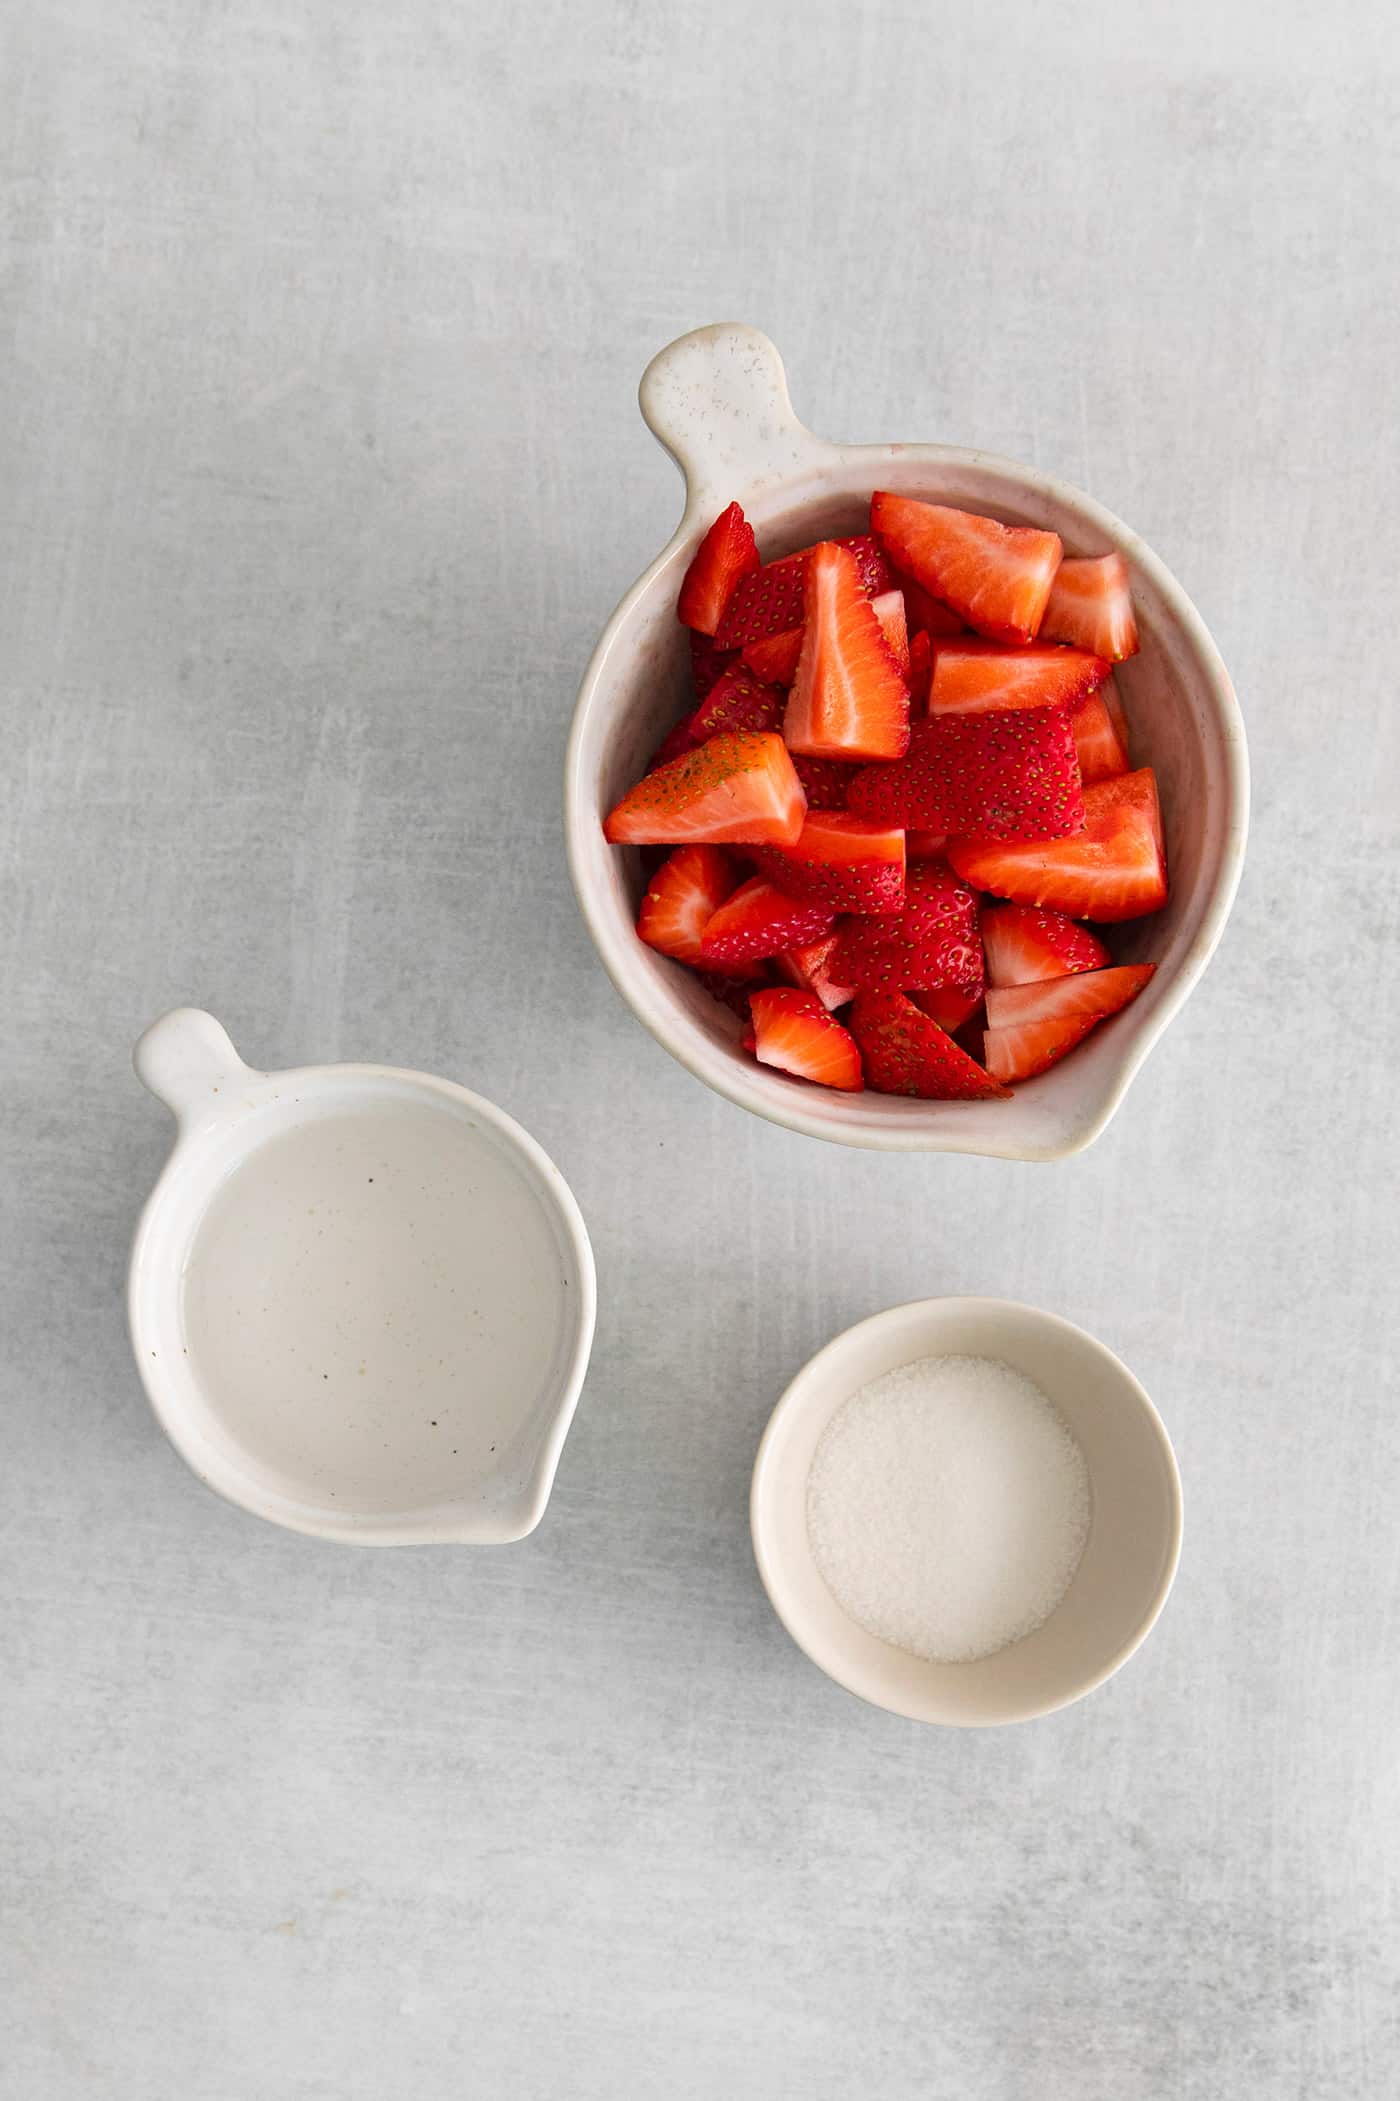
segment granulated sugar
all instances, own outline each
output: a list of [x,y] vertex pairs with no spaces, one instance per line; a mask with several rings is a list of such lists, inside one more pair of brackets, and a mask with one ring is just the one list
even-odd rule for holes
[[1059,1604],[1080,1561],[1089,1528],[1090,1494],[1084,1455],[1057,1410],[1033,1382],[1002,1361],[965,1355],[917,1360],[870,1382],[839,1409],[819,1441],[808,1480],[808,1529],[815,1562],[840,1605],[867,1630],[909,1653],[940,1663],[982,1658],[1035,1630]]

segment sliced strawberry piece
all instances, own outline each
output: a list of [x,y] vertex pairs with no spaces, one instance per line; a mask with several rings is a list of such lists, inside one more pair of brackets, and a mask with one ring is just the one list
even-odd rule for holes
[[716,649],[711,637],[692,631],[689,638],[691,663],[694,688],[697,699],[703,700],[722,672],[737,660],[735,652]]
[[842,983],[832,975],[830,966],[836,938],[834,934],[785,952],[776,960],[779,972],[796,986],[815,995],[829,1011],[844,1006],[855,996],[855,988]]
[[739,873],[731,856],[718,846],[693,845],[678,848],[651,878],[639,912],[637,930],[643,942],[689,965],[701,964],[701,938],[707,922],[739,884]]
[[790,686],[795,675],[802,644],[802,629],[801,624],[773,635],[761,637],[744,645],[742,657],[760,679],[783,686]]
[[898,914],[850,915],[838,919],[829,968],[833,977],[843,985],[887,991],[924,990],[951,984],[980,997],[985,974],[976,895],[943,864],[928,862],[907,868],[904,910]]
[[833,911],[879,914],[902,911],[905,901],[905,838],[902,829],[875,827],[845,812],[813,812],[810,808],[800,836],[790,848],[759,848],[752,854],[758,869],[792,897],[823,904]]
[[1014,986],[1102,968],[1110,962],[1109,951],[1096,936],[1062,913],[1019,904],[988,904],[982,908],[981,927],[989,986],[998,987]]
[[910,666],[908,676],[911,716],[917,717],[927,712],[927,702],[932,679],[933,647],[927,631],[919,630],[913,633],[910,640]]
[[1158,909],[1167,902],[1168,888],[1155,775],[1146,767],[1084,789],[1085,829],[1074,837],[1029,843],[989,839],[952,841],[948,858],[959,874],[980,889],[1019,903],[1047,906],[1075,917],[1106,923],[1138,917]]
[[927,711],[932,715],[1071,705],[1093,691],[1110,674],[1108,662],[1088,653],[1051,644],[1037,644],[1019,648],[972,638],[936,645]]
[[[741,647],[758,639],[800,626],[803,622],[805,569],[811,549],[802,549],[743,578],[735,589],[715,637],[723,648]],[[896,581],[880,544],[870,535],[862,535],[835,542],[849,552],[857,565],[862,592],[872,598],[894,587]]]
[[906,831],[906,860],[946,860],[946,851],[948,843],[948,834],[927,830],[913,829]]
[[862,1055],[867,1085],[880,1092],[944,1100],[999,1099],[1009,1092],[955,1044],[949,1034],[900,992],[861,991],[851,1010],[848,1023]]
[[706,743],[646,775],[611,811],[603,824],[606,838],[613,843],[648,844],[722,843],[789,844],[799,835],[805,813],[805,798],[782,737],[770,732],[728,732],[710,738]]
[[653,768],[696,748],[718,733],[735,730],[780,731],[786,698],[779,688],[763,684],[747,666],[736,662],[722,671],[698,707],[674,726],[652,760]]
[[892,590],[872,599],[871,605],[886,641],[906,683],[911,667],[909,639],[904,600],[901,591]]
[[986,1056],[989,1069],[1002,1081],[1013,1081],[1033,1077],[1059,1060],[1104,1019],[1125,1007],[1150,980],[1156,965],[1118,966],[1048,981],[989,991],[987,998]]
[[1063,548],[1058,534],[1030,527],[1010,527],[978,514],[877,491],[871,502],[871,523],[895,565],[949,605],[978,632],[1004,642],[1029,643],[1037,636]]
[[815,758],[802,754],[793,754],[793,764],[807,796],[809,810],[845,810],[850,785],[858,770],[854,764],[834,760]]
[[868,598],[864,597],[853,557],[833,541],[815,548],[807,560],[803,646],[784,720],[784,736],[791,749],[811,756],[850,760],[900,757],[908,743],[908,689]]
[[691,562],[681,587],[677,605],[678,617],[687,627],[713,637],[733,590],[741,578],[761,567],[753,531],[738,504],[732,502],[711,525]]
[[1116,680],[1111,674],[1099,689],[1099,694],[1110,716],[1114,729],[1125,752],[1131,748],[1127,717],[1119,688]]
[[967,993],[954,985],[934,989],[910,992],[908,996],[920,1010],[951,1035],[967,1023],[982,1005],[981,994]]
[[1042,623],[1046,638],[1072,643],[1111,661],[1117,662],[1137,652],[1140,643],[1131,598],[1129,571],[1124,557],[1117,552],[1097,558],[1064,558],[1055,577]]
[[964,624],[954,611],[931,594],[911,577],[897,576],[897,584],[905,598],[907,623],[911,634],[922,632],[934,640],[961,635],[966,632]]
[[1101,691],[1087,693],[1070,711],[1070,721],[1082,782],[1086,785],[1127,772],[1129,764],[1127,753]]
[[755,992],[750,1001],[756,1058],[761,1062],[796,1076],[844,1091],[860,1091],[863,1087],[861,1057],[854,1039],[813,994],[788,988],[777,988]]
[[908,756],[890,763],[865,767],[851,784],[847,807],[870,820],[936,832],[1022,839],[1056,837],[1076,832],[1084,821],[1078,770],[1069,722],[1063,709],[1025,709],[992,713],[936,716],[912,726]]
[[701,957],[707,967],[731,970],[737,965],[769,958],[830,933],[834,917],[829,909],[790,897],[764,877],[754,877],[721,904],[705,928],[701,943]]

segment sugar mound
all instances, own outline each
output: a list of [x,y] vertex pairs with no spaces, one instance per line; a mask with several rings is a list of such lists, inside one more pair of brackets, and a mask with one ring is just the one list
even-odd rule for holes
[[917,1360],[871,1381],[837,1411],[818,1444],[808,1481],[807,1522],[815,1562],[838,1603],[869,1632],[916,1656],[940,1663],[983,1658],[1034,1631],[1060,1603],[1078,1567],[1090,1526],[1090,1480],[1082,1451],[1054,1405],[1031,1380],[998,1359],[952,1356]]

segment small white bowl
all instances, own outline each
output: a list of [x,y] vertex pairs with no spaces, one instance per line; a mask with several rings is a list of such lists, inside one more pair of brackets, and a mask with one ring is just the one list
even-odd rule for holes
[[[1120,1360],[1092,1337],[1063,1319],[1016,1302],[983,1298],[944,1298],[911,1303],[882,1312],[839,1335],[807,1363],[779,1400],[760,1443],[751,1483],[751,1529],[759,1573],[776,1613],[800,1649],[837,1683],[876,1706],[921,1722],[970,1727],[1029,1720],[1077,1701],[1116,1672],[1144,1640],[1161,1611],[1178,1567],[1182,1525],[1181,1485],[1170,1441],[1149,1397]],[[866,1631],[846,1614],[830,1592],[810,1552],[806,1513],[808,1476],[820,1437],[839,1407],[870,1380],[916,1359],[949,1355],[999,1358],[1033,1380],[1056,1406],[1083,1450],[1090,1478],[1091,1522],[1083,1557],[1063,1600],[1038,1630],[993,1655],[971,1663],[937,1664],[905,1653]]]
[[[674,537],[613,613],[580,686],[566,766],[566,832],[573,881],[589,931],[615,987],[655,1038],[695,1075],[742,1107],[808,1135],[872,1149],[965,1152],[1044,1162],[1080,1151],[1102,1132],[1147,1054],[1201,976],[1225,924],[1242,867],[1248,812],[1248,760],[1238,706],[1218,650],[1185,592],[1140,537],[1090,498],[1059,479],[984,453],[936,445],[831,445],[795,418],[777,349],[757,330],[726,322],[687,334],[655,357],[641,381],[641,413],[686,477],[685,510]],[[680,581],[702,534],[725,503],[741,501],[768,560],[824,536],[868,530],[868,497],[878,487],[1058,530],[1069,553],[1123,552],[1130,569],[1142,651],[1118,672],[1131,724],[1134,763],[1154,765],[1161,785],[1172,897],[1164,913],[1115,931],[1122,961],[1155,961],[1158,970],[1142,995],[1051,1071],[1016,1088],[1012,1101],[930,1102],[822,1089],[758,1064],[740,1049],[741,1024],[709,996],[694,974],[640,943],[634,924],[643,886],[637,852],[605,843],[602,817],[641,774],[670,724],[691,704],[687,639],[674,614]]]
[[294,1530],[354,1544],[503,1543],[525,1537],[542,1518],[590,1356],[596,1301],[593,1255],[577,1203],[554,1165],[521,1126],[484,1099],[445,1079],[373,1065],[327,1065],[264,1075],[248,1068],[212,1015],[183,1008],[156,1022],[135,1047],[137,1075],[177,1115],[177,1142],[139,1221],[129,1269],[128,1315],[135,1358],[158,1422],[198,1477],[235,1505]]

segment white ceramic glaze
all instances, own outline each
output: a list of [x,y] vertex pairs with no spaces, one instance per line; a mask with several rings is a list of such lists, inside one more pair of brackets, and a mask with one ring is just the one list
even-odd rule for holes
[[[1082,1149],[1103,1130],[1149,1051],[1200,977],[1224,927],[1241,870],[1247,825],[1248,773],[1244,731],[1230,681],[1209,633],[1179,584],[1137,535],[1092,500],[1056,478],[990,455],[938,445],[834,445],[812,435],[793,414],[781,360],[766,336],[729,322],[698,330],[664,349],[648,367],[639,390],[643,416],[686,476],[686,506],[675,536],[618,607],[600,639],[579,693],[566,766],[566,828],[573,881],[592,937],[615,986],[652,1034],[693,1073],[730,1099],[791,1129],[848,1144],[895,1150],[942,1150],[1047,1161]],[[1133,761],[1156,767],[1164,808],[1173,898],[1165,912],[1114,935],[1122,961],[1153,960],[1159,969],[1145,992],[1059,1066],[1019,1088],[1009,1103],[921,1103],[874,1094],[839,1095],[757,1065],[739,1049],[740,1026],[685,969],[645,947],[633,929],[642,884],[637,853],[605,844],[600,820],[635,779],[688,699],[688,645],[673,611],[680,580],[699,540],[720,507],[737,498],[755,526],[765,560],[829,534],[866,529],[868,497],[879,486],[1058,530],[1071,554],[1121,550],[1129,563],[1143,649],[1118,674],[1133,730]]]
[[[1170,1589],[1179,1559],[1182,1523],[1181,1486],[1168,1436],[1146,1393],[1119,1359],[1085,1332],[1055,1316],[1015,1302],[978,1297],[920,1301],[885,1311],[842,1333],[810,1360],[781,1397],[760,1442],[752,1479],[751,1524],[757,1566],[775,1612],[809,1658],[845,1688],[872,1703],[915,1720],[954,1726],[987,1726],[1031,1719],[1082,1698],[1120,1668],[1150,1632]],[[838,1407],[867,1382],[917,1358],[964,1354],[1002,1359],[1034,1381],[1056,1405],[1082,1448],[1089,1470],[1092,1510],[1089,1535],[1077,1572],[1056,1611],[1028,1637],[974,1663],[936,1664],[904,1653],[865,1631],[838,1606],[813,1560],[806,1527],[807,1480],[818,1441]]]
[[196,1474],[214,1490],[253,1513],[303,1532],[359,1544],[502,1543],[526,1536],[542,1517],[587,1367],[595,1318],[595,1270],[584,1222],[563,1177],[533,1139],[499,1109],[452,1081],[374,1065],[330,1065],[266,1074],[247,1068],[213,1016],[185,1008],[158,1020],[135,1047],[136,1073],[177,1116],[177,1141],[137,1226],[127,1305],[135,1357],[158,1421]]

